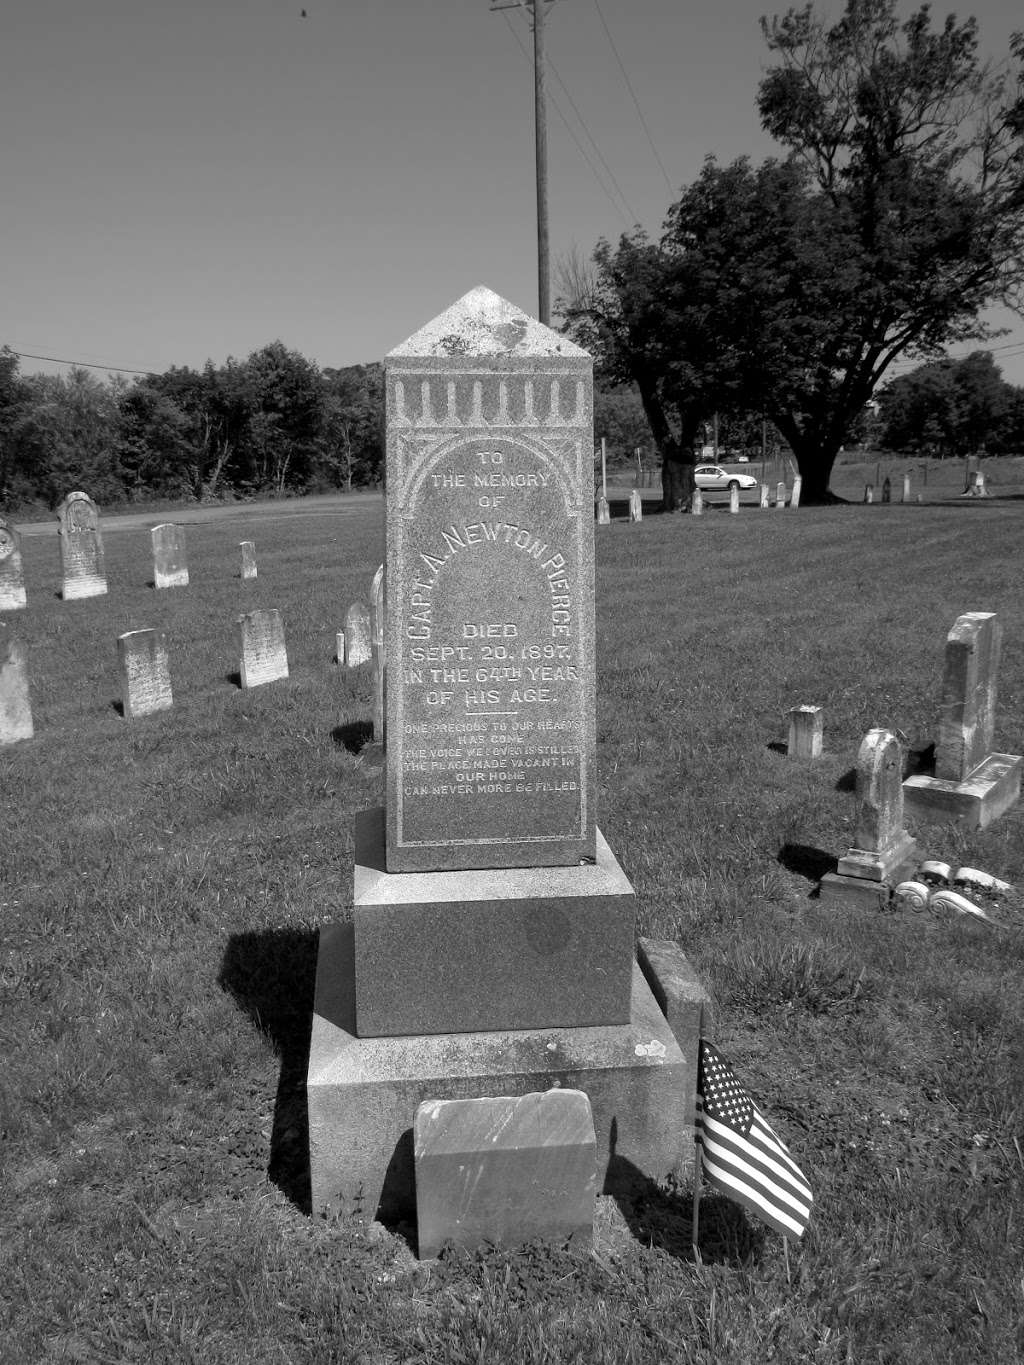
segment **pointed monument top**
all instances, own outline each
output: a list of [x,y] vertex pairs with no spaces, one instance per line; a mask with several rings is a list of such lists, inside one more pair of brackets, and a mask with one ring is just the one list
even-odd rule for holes
[[557,356],[579,359],[588,356],[587,352],[568,339],[542,324],[485,286],[479,286],[471,290],[389,353],[389,358],[410,357],[506,356],[529,357]]

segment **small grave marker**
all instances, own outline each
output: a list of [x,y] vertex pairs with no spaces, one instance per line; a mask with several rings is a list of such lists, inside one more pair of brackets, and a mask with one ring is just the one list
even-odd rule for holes
[[793,707],[789,712],[788,756],[796,758],[805,759],[815,759],[821,756],[823,749],[823,708],[819,706],[804,706]]
[[867,505],[873,503],[874,499],[874,487],[870,484],[866,484],[864,492],[864,501]]
[[734,484],[729,487],[729,512],[732,514],[738,514],[739,510],[739,491],[737,486]]
[[372,629],[370,611],[364,601],[357,601],[350,606],[346,614],[345,623],[346,655],[347,666],[351,668],[357,667],[372,659]]
[[911,477],[909,473],[904,473],[902,481],[902,503],[908,503],[911,499]]
[[436,1257],[445,1241],[473,1250],[483,1242],[510,1247],[533,1240],[590,1245],[597,1189],[597,1147],[590,1101],[584,1092],[569,1088],[513,1097],[424,1101],[417,1110],[413,1132],[419,1257]]
[[346,660],[346,638],[344,630],[336,633],[336,645],[335,662],[339,665],[344,665]]
[[776,494],[776,508],[784,508],[786,505],[786,486],[784,481],[780,481],[777,485]]
[[23,645],[0,629],[0,745],[7,745],[33,737],[34,732],[30,701],[26,653]]
[[760,485],[760,508],[765,509],[770,507],[770,486],[763,481]]
[[630,492],[629,507],[629,521],[634,523],[642,520],[643,514],[642,502],[641,495],[636,487]]
[[691,511],[693,516],[698,516],[703,514],[704,506],[702,493],[699,487],[694,489],[691,504]]
[[839,860],[837,873],[829,873],[822,879],[820,893],[822,903],[847,906],[882,905],[888,902],[893,886],[907,878],[916,865],[918,852],[916,844],[903,825],[902,748],[896,734],[877,727],[867,733],[858,753],[856,779],[856,813],[855,844]]
[[610,510],[608,501],[606,497],[600,496],[597,501],[597,511],[596,516],[597,524],[602,525],[610,524]]
[[790,507],[793,509],[799,508],[802,489],[802,476],[797,474],[794,478],[790,502]]
[[177,524],[165,523],[153,527],[151,533],[153,557],[154,587],[158,589],[187,586],[189,582],[185,529]]
[[104,550],[97,506],[88,495],[79,490],[66,495],[57,509],[63,576],[62,597],[69,600],[106,594],[108,589],[105,574]]
[[244,541],[239,544],[241,556],[241,563],[240,576],[243,581],[257,579],[257,566],[254,541]]
[[241,663],[240,674],[242,687],[247,689],[288,677],[288,665],[281,612],[277,609],[261,609],[239,615],[241,642]]
[[881,501],[884,505],[891,503],[891,479],[887,476],[883,482],[882,486]]
[[19,534],[7,520],[0,516],[0,610],[6,611],[24,608],[27,603]]
[[124,717],[132,719],[170,708],[173,702],[165,635],[161,629],[139,629],[118,636],[118,650]]

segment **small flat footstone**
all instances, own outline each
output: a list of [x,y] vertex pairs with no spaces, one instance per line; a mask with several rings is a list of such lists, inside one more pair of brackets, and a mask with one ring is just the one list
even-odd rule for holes
[[414,1127],[415,1174],[419,1257],[434,1257],[447,1242],[472,1249],[483,1243],[512,1246],[536,1239],[589,1244],[592,1234],[597,1182],[596,1139],[589,1098],[580,1090],[556,1089],[541,1093],[461,1100],[426,1100],[418,1106]]

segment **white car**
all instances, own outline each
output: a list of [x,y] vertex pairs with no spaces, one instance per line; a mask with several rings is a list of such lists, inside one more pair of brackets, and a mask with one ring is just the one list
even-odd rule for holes
[[719,466],[712,464],[702,464],[695,468],[694,475],[696,486],[702,490],[728,490],[734,487],[738,489],[752,489],[758,486],[758,480],[749,474],[729,472]]

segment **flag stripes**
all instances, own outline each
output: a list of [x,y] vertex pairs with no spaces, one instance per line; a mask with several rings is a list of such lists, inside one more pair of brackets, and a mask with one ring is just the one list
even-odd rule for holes
[[782,1142],[735,1077],[730,1067],[709,1043],[700,1041],[695,1139],[699,1145],[701,1169],[709,1183],[750,1210],[786,1237],[800,1237],[806,1228],[814,1198],[810,1186]]

